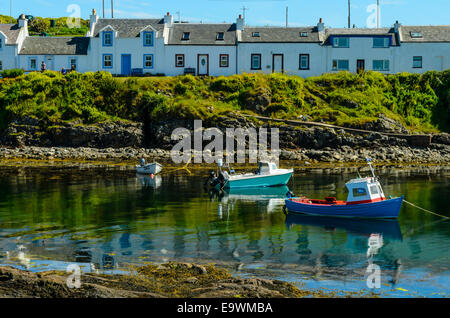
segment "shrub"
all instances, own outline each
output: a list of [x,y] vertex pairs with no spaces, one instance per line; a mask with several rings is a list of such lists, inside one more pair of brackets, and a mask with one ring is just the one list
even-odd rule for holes
[[24,74],[24,70],[22,69],[9,69],[7,70],[2,71],[4,72],[0,72],[0,75],[4,78],[15,78],[20,76]]

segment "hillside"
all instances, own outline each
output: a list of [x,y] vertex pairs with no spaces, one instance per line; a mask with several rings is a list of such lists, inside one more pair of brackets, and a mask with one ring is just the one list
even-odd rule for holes
[[0,128],[6,128],[10,122],[24,116],[35,117],[48,124],[60,121],[78,121],[85,124],[122,119],[139,122],[146,120],[157,122],[169,119],[200,118],[211,125],[229,112],[255,114],[278,118],[295,119],[300,118],[352,127],[364,127],[377,120],[380,114],[399,122],[410,130],[426,132],[450,131],[450,70],[442,72],[429,72],[422,75],[405,73],[386,76],[372,71],[356,75],[344,72],[305,79],[295,76],[276,74],[269,75],[247,74],[213,78],[187,76],[171,77],[115,78],[108,73],[72,73],[66,76],[56,72],[34,73],[0,81]]

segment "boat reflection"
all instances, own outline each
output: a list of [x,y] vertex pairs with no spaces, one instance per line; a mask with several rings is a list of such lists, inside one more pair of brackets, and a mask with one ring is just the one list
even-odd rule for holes
[[315,216],[296,214],[287,214],[285,223],[288,228],[290,228],[295,225],[302,225],[320,227],[329,230],[341,229],[353,234],[356,234],[365,236],[369,236],[374,233],[377,233],[394,240],[402,241],[403,238],[399,224],[397,220],[387,220],[355,219],[332,217]]
[[254,202],[261,203],[267,206],[267,212],[270,213],[277,211],[281,211],[281,208],[284,204],[286,193],[289,192],[289,187],[285,186],[270,187],[252,188],[223,189],[223,192],[212,188],[209,192],[211,199],[217,198],[219,203],[218,210],[219,215],[222,215],[224,209],[229,212],[233,207],[236,202]]
[[137,179],[139,180],[143,187],[156,189],[160,187],[162,183],[162,177],[158,175],[137,174],[136,174]]

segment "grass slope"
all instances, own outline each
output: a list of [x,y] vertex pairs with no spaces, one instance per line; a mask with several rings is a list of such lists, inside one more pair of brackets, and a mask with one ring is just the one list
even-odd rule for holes
[[290,119],[305,115],[311,120],[356,127],[375,120],[379,114],[383,114],[402,123],[411,130],[427,132],[450,131],[450,70],[442,72],[428,72],[422,75],[403,73],[392,75],[385,75],[375,72],[356,74],[345,72],[329,74],[305,79],[299,77],[280,74],[245,74],[226,77],[200,77],[186,76],[170,77],[114,78],[108,73],[71,73],[65,76],[55,72],[33,73],[9,79],[0,80],[0,128],[4,128],[13,120],[24,115],[33,116],[48,122],[80,120],[89,123],[120,119],[140,121],[145,117],[155,121],[179,118],[202,119],[211,123],[231,111]]

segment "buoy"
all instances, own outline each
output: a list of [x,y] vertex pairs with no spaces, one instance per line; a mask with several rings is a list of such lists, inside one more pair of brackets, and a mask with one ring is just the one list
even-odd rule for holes
[[153,179],[154,178],[154,174],[150,174],[150,178]]

